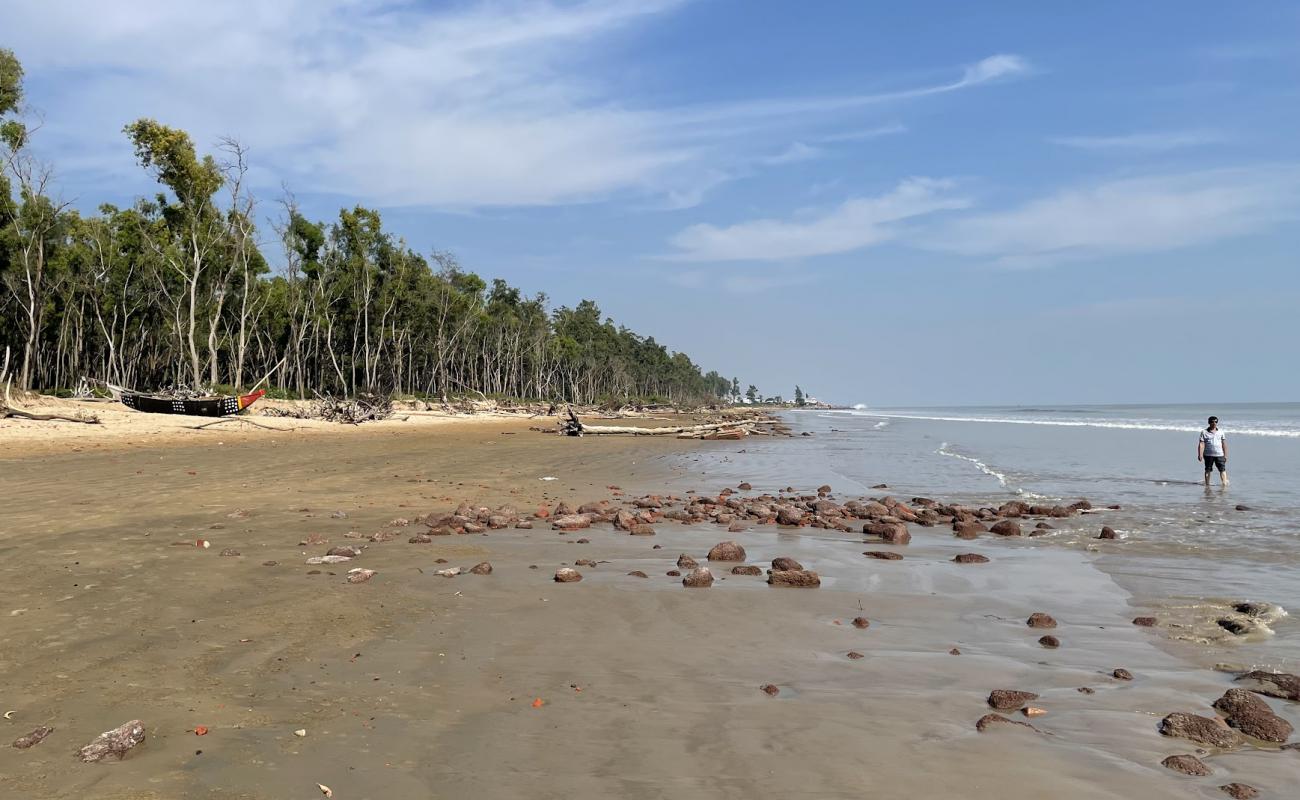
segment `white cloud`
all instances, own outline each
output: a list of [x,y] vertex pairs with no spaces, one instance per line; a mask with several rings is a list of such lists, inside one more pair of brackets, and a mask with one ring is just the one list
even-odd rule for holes
[[893,191],[881,196],[852,198],[833,209],[819,214],[806,212],[793,219],[758,219],[721,227],[706,224],[694,225],[675,235],[670,242],[679,250],[670,258],[688,261],[779,261],[854,251],[885,242],[900,236],[902,222],[939,211],[964,208],[969,202],[951,194],[952,182],[925,178],[911,178],[900,183]]
[[919,246],[989,259],[1011,266],[1031,266],[1058,261],[1172,250],[1263,231],[1283,222],[1300,218],[1300,165],[1210,170],[1181,174],[1119,179],[1087,187],[1065,190],[1009,210],[968,216],[928,232],[916,241]]
[[149,116],[188,130],[205,149],[220,135],[236,135],[250,147],[254,163],[303,192],[335,192],[370,203],[466,208],[500,205],[546,205],[603,199],[621,192],[669,198],[670,206],[694,203],[719,174],[737,175],[737,162],[754,164],[783,141],[816,146],[815,133],[868,106],[964,89],[1026,71],[1018,56],[994,56],[966,69],[957,80],[886,93],[683,107],[641,107],[603,81],[611,38],[664,18],[689,0],[501,0],[440,5],[404,0],[232,0],[221,2],[162,0],[89,5],[75,0],[10,0],[4,10],[5,33],[28,69],[30,99],[48,113],[41,140],[63,172],[81,181],[145,184],[120,129],[135,117]]
[[1053,143],[1085,150],[1138,153],[1156,152],[1221,143],[1227,139],[1222,133],[1206,130],[1189,130],[1184,131],[1150,132],[1108,136],[1068,136],[1051,138]]

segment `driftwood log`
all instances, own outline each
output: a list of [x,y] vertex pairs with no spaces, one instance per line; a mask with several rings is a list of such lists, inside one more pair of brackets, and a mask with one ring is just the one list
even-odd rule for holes
[[4,367],[0,369],[0,382],[4,382],[4,399],[0,403],[0,419],[9,418],[14,418],[38,421],[51,421],[55,420],[86,424],[99,424],[100,420],[95,416],[70,416],[58,414],[39,414],[19,409],[13,406],[11,395],[11,383],[4,378],[8,365],[8,350],[6,356]]
[[[598,435],[671,436],[690,439],[735,439],[752,434],[765,435],[789,435],[788,430],[777,420],[755,419],[684,425],[648,427],[584,425],[570,407],[558,424],[558,433],[569,436]],[[770,429],[761,431],[760,426]]]

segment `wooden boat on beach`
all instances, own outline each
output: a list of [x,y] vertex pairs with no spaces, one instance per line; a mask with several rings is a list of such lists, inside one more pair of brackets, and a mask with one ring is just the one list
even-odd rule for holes
[[244,395],[185,398],[167,397],[135,392],[108,384],[109,391],[124,405],[131,409],[147,413],[171,414],[195,416],[219,417],[237,414],[265,395],[265,390],[258,390]]

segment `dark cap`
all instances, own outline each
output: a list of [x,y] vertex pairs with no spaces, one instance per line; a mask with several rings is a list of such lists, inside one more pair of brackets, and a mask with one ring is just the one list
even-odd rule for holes
[[1209,423],[1214,423],[1218,422],[1218,417],[1216,416],[1211,416],[1207,419]]

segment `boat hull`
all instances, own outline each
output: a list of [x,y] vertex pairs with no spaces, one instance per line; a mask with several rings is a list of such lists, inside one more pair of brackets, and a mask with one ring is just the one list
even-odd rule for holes
[[150,413],[213,417],[219,417],[237,414],[265,394],[262,389],[247,395],[185,399],[160,397],[123,391],[120,396],[121,402],[129,408],[146,413]]

